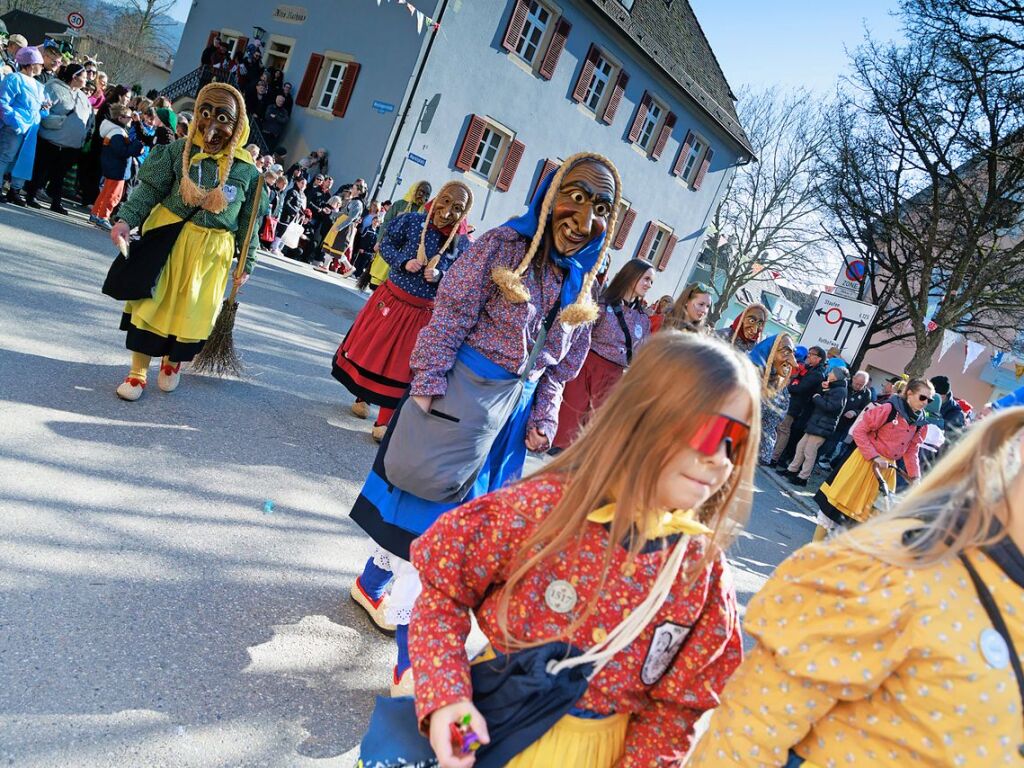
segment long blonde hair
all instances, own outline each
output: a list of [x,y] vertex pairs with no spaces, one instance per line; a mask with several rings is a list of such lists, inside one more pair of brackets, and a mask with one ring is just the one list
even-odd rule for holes
[[615,184],[615,196],[602,247],[593,267],[585,276],[582,287],[574,303],[567,307],[563,307],[559,315],[560,322],[567,326],[577,326],[598,319],[598,309],[591,296],[592,287],[613,238],[608,235],[615,231],[622,192],[622,183],[617,168],[608,158],[595,153],[580,153],[567,158],[556,171],[542,203],[537,229],[520,264],[514,269],[499,267],[492,269],[492,279],[507,300],[512,303],[524,303],[530,300],[530,294],[522,280],[522,276],[541,247],[548,227],[548,219],[563,178],[571,169],[585,162],[592,162],[605,166],[612,174]]
[[534,565],[565,552],[578,552],[589,513],[615,499],[616,505],[599,583],[566,634],[571,634],[593,612],[600,591],[607,579],[615,549],[629,539],[628,563],[632,563],[645,545],[646,518],[657,508],[657,487],[663,468],[704,422],[708,415],[718,413],[727,399],[738,391],[747,392],[751,405],[750,435],[744,447],[734,457],[735,466],[723,487],[697,511],[700,520],[714,531],[699,563],[687,563],[685,579],[694,580],[728,545],[746,520],[751,501],[760,430],[759,385],[757,372],[750,362],[718,339],[670,330],[655,335],[639,350],[630,367],[574,443],[539,473],[561,476],[565,482],[562,497],[513,558],[510,576],[502,589],[497,618],[509,648],[530,645],[511,637],[508,628],[508,599]]
[[[996,523],[1004,523],[1008,513],[1009,487],[1021,470],[1021,441],[1024,437],[1024,408],[1016,407],[993,416],[967,430],[953,449],[935,465],[927,475],[901,499],[893,509],[874,518],[840,537],[837,541],[900,567],[923,568],[954,558],[964,551],[993,543],[1006,535],[1005,528],[998,530]],[[893,536],[893,524],[898,520],[916,532],[908,537]]]
[[687,314],[687,305],[692,298],[697,295],[711,295],[710,289],[697,281],[686,286],[674,303],[672,309],[665,318],[664,326],[692,332],[707,332],[707,316],[697,324],[691,321]]

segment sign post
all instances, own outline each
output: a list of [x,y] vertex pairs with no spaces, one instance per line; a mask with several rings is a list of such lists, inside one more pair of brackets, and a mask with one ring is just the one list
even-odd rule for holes
[[877,310],[874,305],[828,293],[820,293],[800,340],[800,344],[807,347],[818,346],[827,349],[833,346],[840,348],[843,359],[851,361],[856,357],[869,331]]

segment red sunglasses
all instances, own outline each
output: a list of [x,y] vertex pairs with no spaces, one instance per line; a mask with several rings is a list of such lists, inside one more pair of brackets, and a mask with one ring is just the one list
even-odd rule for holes
[[714,414],[699,428],[690,441],[690,447],[709,458],[717,454],[720,447],[724,444],[727,456],[731,462],[747,441],[750,431],[749,425],[722,414]]

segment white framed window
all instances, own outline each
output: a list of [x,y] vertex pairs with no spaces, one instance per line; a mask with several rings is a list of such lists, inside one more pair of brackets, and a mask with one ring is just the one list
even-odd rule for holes
[[473,160],[470,167],[476,173],[489,181],[493,181],[501,166],[500,160],[503,154],[503,150],[510,141],[510,137],[494,125],[489,123],[484,128],[482,135],[474,154]]
[[666,113],[665,108],[658,102],[652,99],[639,136],[637,144],[647,152],[653,151],[659,128]]
[[321,111],[331,112],[334,105],[343,80],[347,65],[345,61],[329,60],[325,62],[323,79],[316,102],[316,108]]
[[593,74],[584,96],[583,102],[586,107],[596,113],[604,100],[606,94],[610,89],[613,76],[617,68],[615,64],[607,59],[604,55],[601,55],[595,64]]
[[639,257],[644,259],[657,266],[661,260],[670,237],[673,233],[672,229],[660,222],[652,222],[654,230],[650,245],[645,253],[639,254]]
[[532,67],[538,59],[538,54],[546,37],[553,18],[553,11],[537,0],[528,0],[528,11],[522,32],[516,44],[515,53]]
[[276,35],[272,35],[266,49],[265,60],[265,65],[274,67],[283,71],[286,71],[292,52],[295,40],[291,38],[285,38]]
[[238,41],[240,36],[238,33],[222,30],[219,35],[220,39],[226,48],[228,57],[233,58],[235,54]]
[[707,142],[700,136],[694,135],[693,141],[680,173],[680,178],[687,183],[692,183],[700,167],[700,162],[707,150]]

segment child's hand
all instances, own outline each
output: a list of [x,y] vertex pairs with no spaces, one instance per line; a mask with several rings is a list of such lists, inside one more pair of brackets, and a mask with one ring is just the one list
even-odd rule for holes
[[456,753],[452,743],[450,725],[459,723],[466,714],[470,715],[470,727],[476,734],[483,745],[490,741],[485,720],[471,702],[463,700],[436,710],[430,715],[429,730],[429,739],[439,763],[439,768],[468,768],[475,764],[475,756],[471,753],[464,755]]

